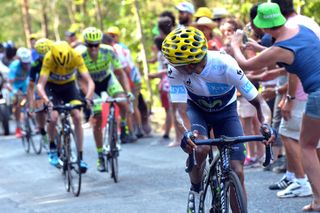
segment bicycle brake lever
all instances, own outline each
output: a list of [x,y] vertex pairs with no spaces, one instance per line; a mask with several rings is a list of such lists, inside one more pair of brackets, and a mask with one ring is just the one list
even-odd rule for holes
[[269,145],[266,145],[266,147],[265,154],[266,152],[265,160],[263,164],[264,167],[268,166],[270,163],[272,159],[273,161],[273,154],[270,143]]

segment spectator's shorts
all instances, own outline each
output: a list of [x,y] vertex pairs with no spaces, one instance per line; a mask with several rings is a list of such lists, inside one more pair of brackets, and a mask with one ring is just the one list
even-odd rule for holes
[[281,120],[281,121],[279,129],[279,134],[284,136],[287,137],[291,138],[295,140],[299,140],[300,133],[302,120],[303,113],[306,105],[306,101],[293,100],[293,108],[291,113],[291,117],[289,120],[285,121],[283,117]]
[[311,117],[316,119],[320,119],[320,89],[318,89],[318,90],[309,94],[308,93],[308,98],[307,103],[305,109],[305,114]]

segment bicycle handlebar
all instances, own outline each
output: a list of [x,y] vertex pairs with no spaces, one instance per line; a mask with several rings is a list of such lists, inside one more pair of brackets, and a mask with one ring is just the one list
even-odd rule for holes
[[[208,139],[193,140],[193,142],[197,145],[206,145],[222,147],[227,145],[231,145],[248,142],[263,141],[268,139],[268,137],[260,135],[256,135],[252,136],[241,136],[233,137],[221,136],[220,138]],[[190,173],[194,165],[197,165],[196,156],[196,151],[197,150],[193,149],[192,153],[189,154],[188,160],[188,164],[185,170],[188,173]],[[266,145],[265,150],[265,154],[266,154],[264,163],[263,164],[264,168],[270,164],[271,159],[273,159],[272,148],[271,150],[271,145]]]
[[[55,110],[59,112],[59,114],[63,112],[68,112],[74,109],[77,109],[82,108],[86,106],[86,104],[83,100],[82,102],[81,100],[82,104],[78,104],[74,105],[69,103],[56,105],[52,106],[52,110]],[[47,120],[48,124],[51,120],[51,114],[49,110],[47,110],[48,114]],[[46,105],[45,104],[44,109],[48,109],[49,107],[50,106]]]

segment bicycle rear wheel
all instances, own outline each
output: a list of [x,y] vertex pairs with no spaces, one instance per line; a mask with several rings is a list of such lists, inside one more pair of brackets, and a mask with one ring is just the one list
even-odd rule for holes
[[70,138],[70,151],[68,169],[70,179],[71,189],[74,195],[75,196],[79,196],[81,188],[81,170],[80,165],[79,150],[76,141],[75,135],[73,131],[71,131]]
[[36,154],[41,154],[42,148],[42,137],[39,131],[37,133],[36,131],[38,128],[35,118],[32,117],[32,118],[27,119],[29,120],[30,132],[30,141],[33,149]]
[[230,213],[228,212],[237,213],[247,213],[247,207],[242,187],[239,179],[235,172],[231,171],[230,172],[228,176],[228,180],[226,181],[223,193],[224,199],[224,204],[222,207],[224,211],[221,212],[223,212]]

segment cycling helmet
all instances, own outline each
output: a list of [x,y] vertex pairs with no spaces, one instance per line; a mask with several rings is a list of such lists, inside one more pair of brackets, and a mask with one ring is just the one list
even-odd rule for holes
[[112,26],[108,28],[106,33],[109,34],[113,34],[119,36],[120,36],[120,29],[119,28],[115,26]]
[[17,54],[17,56],[21,61],[23,63],[31,63],[31,51],[28,49],[24,47],[20,47],[17,51],[16,56]]
[[84,28],[83,35],[85,42],[92,43],[100,43],[102,39],[103,34],[102,34],[101,30],[98,29],[94,27],[89,27],[85,29]]
[[50,40],[46,38],[42,38],[38,40],[37,40],[34,47],[37,53],[42,54],[40,55],[45,55],[51,48],[52,44],[53,46],[53,41]]
[[181,65],[196,63],[200,62],[205,56],[208,48],[207,41],[203,33],[199,30],[193,27],[188,27],[186,28],[179,28],[171,32],[165,39],[162,44],[162,52],[167,60],[172,64]]
[[72,50],[68,43],[65,41],[57,41],[52,45],[51,50],[52,57],[56,65],[62,66],[66,66],[71,63],[72,57]]

